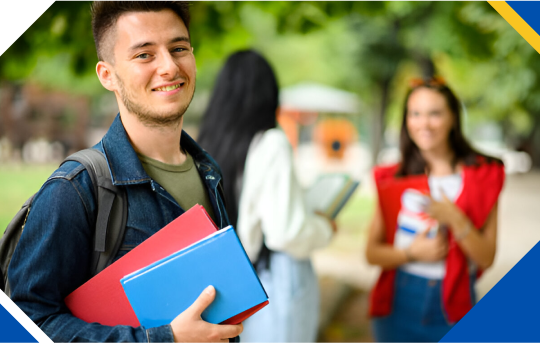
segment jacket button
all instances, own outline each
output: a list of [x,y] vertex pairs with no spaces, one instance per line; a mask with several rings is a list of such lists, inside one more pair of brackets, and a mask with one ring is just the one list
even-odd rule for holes
[[207,174],[206,179],[210,180],[214,180],[216,178],[210,175],[208,175]]

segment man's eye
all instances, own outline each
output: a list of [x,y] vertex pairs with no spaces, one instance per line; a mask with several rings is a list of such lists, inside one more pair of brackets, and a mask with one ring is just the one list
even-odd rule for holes
[[188,50],[187,48],[181,47],[176,47],[178,48],[175,48],[174,47],[173,52],[183,52]]
[[144,54],[137,55],[136,58],[141,59],[147,59],[149,56],[150,55],[146,53],[142,53]]

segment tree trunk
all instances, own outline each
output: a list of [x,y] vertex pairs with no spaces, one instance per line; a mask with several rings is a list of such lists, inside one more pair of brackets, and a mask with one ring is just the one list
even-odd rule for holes
[[420,67],[422,73],[422,77],[425,79],[430,79],[434,77],[436,73],[435,65],[430,57],[425,55],[423,55],[418,58],[418,63]]
[[373,118],[372,133],[373,134],[372,139],[372,165],[377,165],[378,156],[380,152],[383,148],[384,142],[385,120],[386,116],[386,112],[388,105],[389,100],[390,86],[391,78],[389,77],[380,82],[379,86],[381,93],[381,100],[378,114]]
[[536,115],[534,118],[534,122],[533,127],[528,138],[529,144],[529,153],[531,157],[533,167],[540,167],[540,115]]
[[[525,152],[529,154],[531,158],[532,162],[532,166],[537,168],[540,167],[540,115],[533,115],[533,125],[531,130],[528,136],[522,139],[520,143],[517,145],[516,150]],[[534,113],[533,111],[529,113]]]

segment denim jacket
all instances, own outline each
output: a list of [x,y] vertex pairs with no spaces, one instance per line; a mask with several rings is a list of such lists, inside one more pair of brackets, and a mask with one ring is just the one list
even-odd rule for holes
[[[9,267],[8,276],[12,289],[12,300],[54,341],[170,342],[174,341],[171,326],[167,325],[146,330],[142,327],[118,326],[111,327],[93,323],[87,323],[73,316],[64,303],[64,298],[78,287],[91,278],[91,258],[93,250],[94,224],[97,213],[91,180],[86,170],[78,162],[67,162],[54,172],[36,195],[22,235]],[[127,225],[122,246],[115,259],[119,258],[145,240],[184,212],[171,195],[147,175],[130,143],[119,116],[118,115],[106,135],[95,147],[105,153],[114,185],[125,187],[128,203]],[[180,143],[182,147],[192,155],[202,180],[207,189],[219,228],[228,227],[229,221],[218,187],[221,180],[221,172],[216,162],[183,131]]]

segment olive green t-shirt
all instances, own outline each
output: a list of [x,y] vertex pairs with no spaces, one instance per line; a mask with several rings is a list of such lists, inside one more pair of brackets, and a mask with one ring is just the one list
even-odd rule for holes
[[193,159],[191,155],[186,152],[186,161],[180,165],[175,165],[167,164],[137,153],[138,157],[141,162],[143,167],[149,176],[163,187],[177,202],[185,211],[189,210],[194,205],[199,204],[203,206],[214,222],[216,220],[206,187],[201,179]]

